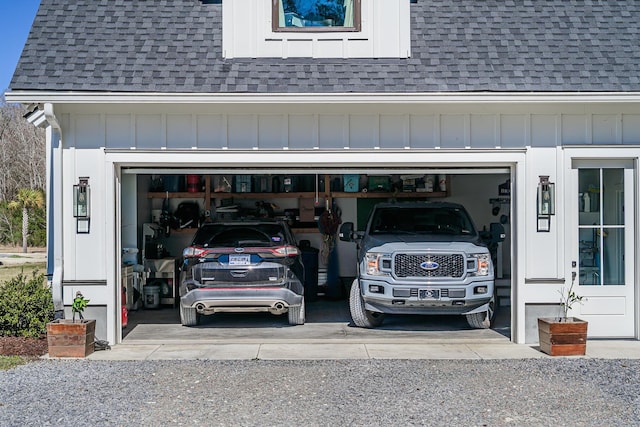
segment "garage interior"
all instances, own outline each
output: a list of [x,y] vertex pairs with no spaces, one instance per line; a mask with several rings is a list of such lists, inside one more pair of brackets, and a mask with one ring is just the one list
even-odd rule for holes
[[[144,325],[161,324],[180,327],[180,334],[190,334],[185,329],[214,329],[223,336],[226,331],[244,329],[248,338],[256,331],[270,328],[289,329],[286,316],[275,316],[268,313],[223,313],[207,316],[197,328],[181,328],[177,305],[182,251],[188,246],[199,224],[205,221],[266,217],[282,218],[288,222],[301,248],[305,272],[305,295],[307,302],[307,324],[349,324],[348,291],[356,272],[356,244],[335,240],[335,250],[330,250],[327,236],[322,233],[319,218],[329,208],[344,222],[352,221],[360,231],[364,229],[371,207],[378,202],[423,200],[446,201],[464,204],[479,230],[489,229],[490,223],[501,222],[505,228],[506,238],[497,249],[496,278],[498,310],[491,329],[507,337],[511,337],[511,170],[507,167],[493,168],[438,168],[308,170],[304,169],[151,169],[135,168],[123,169],[123,174],[135,177],[135,189],[123,186],[122,192],[135,191],[136,207],[123,206],[122,269],[122,302],[127,312],[122,331],[123,339],[144,339]],[[383,331],[443,331],[453,334],[471,330],[463,316],[398,316],[389,317],[379,329]],[[124,218],[135,210],[135,222],[128,225],[135,229],[135,239],[126,236]]]

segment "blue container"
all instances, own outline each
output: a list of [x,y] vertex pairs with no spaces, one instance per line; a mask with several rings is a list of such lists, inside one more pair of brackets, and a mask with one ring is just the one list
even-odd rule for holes
[[344,192],[358,192],[359,190],[359,186],[360,176],[357,174],[345,174],[343,177]]

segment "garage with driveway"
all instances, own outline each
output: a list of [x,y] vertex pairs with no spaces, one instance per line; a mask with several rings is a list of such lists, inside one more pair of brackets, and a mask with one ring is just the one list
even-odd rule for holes
[[[326,213],[361,232],[376,203],[443,202],[463,205],[480,232],[501,224],[505,239],[493,247],[499,316],[496,330],[473,330],[461,317],[401,316],[386,320],[380,331],[419,337],[434,325],[454,337],[460,333],[508,335],[515,343],[537,342],[537,317],[559,315],[559,293],[571,287],[587,298],[570,312],[589,321],[589,337],[638,339],[640,329],[637,250],[640,125],[640,83],[636,77],[640,55],[634,31],[640,11],[634,2],[600,2],[587,8],[560,0],[539,4],[419,1],[382,2],[359,0],[341,2],[337,18],[326,11],[304,19],[290,2],[265,0],[141,2],[131,1],[59,3],[43,0],[5,98],[28,106],[27,121],[47,129],[48,272],[58,316],[68,315],[77,290],[91,300],[86,315],[97,319],[97,335],[115,344],[139,338],[152,322],[169,322],[165,339],[229,331],[257,318],[265,323],[254,330],[307,331],[306,325],[289,326],[286,317],[220,312],[194,328],[180,325],[180,293],[185,253],[198,226],[209,221],[270,216],[288,223],[307,262],[306,293],[310,300],[307,323],[351,325],[347,295],[358,272],[357,243],[339,240],[338,231],[326,232]],[[422,261],[425,271],[433,266],[431,259]]]

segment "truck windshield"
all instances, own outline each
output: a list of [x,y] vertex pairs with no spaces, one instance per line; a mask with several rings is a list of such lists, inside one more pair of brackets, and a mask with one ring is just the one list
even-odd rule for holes
[[414,208],[391,207],[376,209],[371,224],[370,234],[436,234],[463,235],[467,236],[475,234],[475,230],[469,216],[464,210],[453,207],[418,207]]

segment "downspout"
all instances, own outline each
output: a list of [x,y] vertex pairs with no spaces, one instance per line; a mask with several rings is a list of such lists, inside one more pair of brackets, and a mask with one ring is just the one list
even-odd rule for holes
[[47,207],[47,274],[50,279],[50,286],[52,294],[56,319],[64,318],[64,309],[62,288],[63,272],[63,236],[62,203],[62,131],[53,110],[53,103],[44,103],[44,114],[48,124],[46,131],[46,153]]

